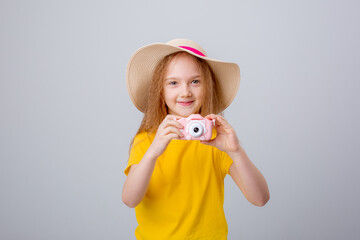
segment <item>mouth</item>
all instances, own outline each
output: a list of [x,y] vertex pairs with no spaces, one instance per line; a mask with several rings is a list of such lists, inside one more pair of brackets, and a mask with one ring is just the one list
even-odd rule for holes
[[178,105],[179,104],[182,106],[187,106],[191,105],[194,101],[178,101]]

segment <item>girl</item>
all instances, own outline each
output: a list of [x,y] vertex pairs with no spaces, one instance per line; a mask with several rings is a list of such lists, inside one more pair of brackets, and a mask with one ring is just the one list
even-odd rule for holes
[[[224,196],[224,177],[229,174],[242,192],[248,201],[257,206],[264,206],[270,197],[266,181],[259,171],[250,160],[241,145],[233,128],[222,116],[222,112],[234,100],[240,81],[240,73],[238,65],[208,58],[204,50],[195,42],[185,39],[176,39],[164,44],[152,44],[139,49],[130,59],[127,69],[127,85],[130,97],[137,108],[145,113],[139,129],[131,144],[129,160],[125,172],[127,177],[123,187],[122,199],[126,205],[135,209],[138,226],[135,232],[137,239],[227,239],[228,230],[223,208]],[[208,141],[181,140],[183,127],[177,120],[195,113],[200,114],[211,120],[216,120],[212,139]]]

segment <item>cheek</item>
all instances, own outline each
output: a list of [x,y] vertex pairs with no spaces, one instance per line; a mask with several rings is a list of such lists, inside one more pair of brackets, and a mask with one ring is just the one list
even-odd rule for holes
[[166,103],[168,104],[168,102],[172,100],[174,97],[173,98],[174,94],[173,91],[169,90],[171,89],[166,89],[165,87],[164,92],[164,98]]

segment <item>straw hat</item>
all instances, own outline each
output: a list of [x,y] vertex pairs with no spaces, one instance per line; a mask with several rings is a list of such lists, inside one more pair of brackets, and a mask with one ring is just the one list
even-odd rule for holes
[[235,63],[226,62],[213,59],[208,57],[206,53],[202,47],[194,41],[186,39],[175,39],[165,43],[155,43],[147,45],[137,50],[130,59],[127,66],[126,77],[128,91],[131,99],[134,104],[141,112],[145,111],[146,104],[148,97],[148,91],[150,87],[151,78],[158,63],[166,56],[176,52],[183,51],[199,58],[203,59],[208,63],[220,85],[220,89],[222,93],[224,108],[220,111],[222,111],[228,107],[234,99],[239,87],[240,81],[240,71],[239,66]]

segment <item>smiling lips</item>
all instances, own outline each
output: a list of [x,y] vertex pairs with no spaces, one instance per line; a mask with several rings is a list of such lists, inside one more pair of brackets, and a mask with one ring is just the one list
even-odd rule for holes
[[183,106],[187,106],[191,105],[194,101],[181,101],[180,103],[180,101],[177,103]]

